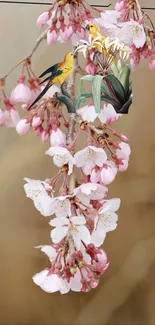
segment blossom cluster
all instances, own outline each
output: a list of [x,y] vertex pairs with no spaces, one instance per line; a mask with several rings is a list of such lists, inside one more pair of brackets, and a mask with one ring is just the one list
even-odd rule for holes
[[[84,119],[80,123],[79,127],[81,132],[87,133],[87,141],[83,149],[76,151],[76,144],[79,136],[75,137],[71,146],[67,146],[66,141],[66,136],[59,128],[51,133],[50,140],[51,146],[45,153],[53,158],[53,162],[59,169],[58,173],[52,178],[44,181],[27,179],[24,187],[26,194],[34,203],[35,208],[45,217],[51,217],[55,215],[48,223],[53,227],[50,234],[52,242],[49,246],[45,245],[38,247],[49,257],[50,267],[37,274],[33,277],[34,282],[47,292],[52,292],[59,291],[66,294],[69,290],[86,292],[98,285],[100,276],[104,273],[108,266],[107,256],[101,247],[106,237],[107,233],[116,229],[118,217],[116,213],[120,205],[120,198],[107,199],[108,190],[107,185],[111,183],[115,178],[118,171],[123,171],[127,169],[130,153],[130,148],[126,141],[126,137],[109,128],[109,123],[114,122],[118,117],[114,109],[105,105],[99,117],[104,123],[104,130],[98,137],[90,130],[88,121],[90,113],[93,121],[96,119],[94,108],[86,106],[78,113],[84,115]],[[73,169],[78,169],[80,173],[81,185],[75,186],[70,190],[68,182],[73,173]],[[55,196],[55,186],[57,182],[62,180],[59,191],[59,196]],[[116,139],[112,139],[111,135],[107,135],[111,132]]]
[[[102,11],[95,9],[97,16],[92,15],[89,5],[83,0],[55,0],[48,11],[41,14],[36,21],[39,28],[47,25],[47,44],[51,45],[57,42],[63,43],[70,40],[77,55],[82,52],[85,58],[85,67],[81,68],[77,59],[74,71],[74,75],[78,72],[84,75],[88,74],[84,80],[92,80],[92,92],[87,92],[83,89],[76,92],[74,79],[71,85],[71,91],[66,83],[52,85],[39,101],[32,105],[31,104],[46,87],[46,81],[53,77],[51,69],[51,75],[42,83],[32,70],[30,59],[34,50],[28,58],[20,62],[21,72],[16,85],[8,96],[5,87],[7,75],[0,79],[1,106],[0,111],[0,126],[15,127],[19,135],[25,135],[31,128],[43,141],[50,141],[50,147],[45,153],[51,157],[58,170],[54,177],[43,181],[26,178],[24,187],[27,197],[32,200],[36,209],[45,217],[50,218],[49,223],[51,227],[50,235],[51,245],[36,246],[49,257],[49,267],[33,276],[33,280],[40,288],[49,293],[58,291],[63,294],[71,291],[86,292],[98,286],[100,278],[109,266],[108,258],[102,247],[108,233],[116,229],[118,220],[117,212],[120,206],[120,198],[108,199],[108,185],[114,181],[118,173],[127,170],[131,151],[127,137],[114,129],[113,125],[123,114],[127,113],[132,101],[132,92],[130,80],[130,65],[133,71],[143,58],[149,58],[149,66],[151,70],[155,67],[155,29],[151,20],[141,9],[137,0],[118,0],[114,10]],[[20,105],[25,112],[24,118],[20,119],[19,113]],[[82,135],[82,148],[77,149]],[[68,111],[68,115],[64,114],[64,103]],[[66,133],[61,131],[65,125]],[[64,71],[56,71],[57,75]],[[59,189],[57,194],[56,190],[57,184]],[[122,107],[127,110],[121,111]],[[97,94],[94,95],[94,88]],[[65,89],[61,88],[65,85]]]

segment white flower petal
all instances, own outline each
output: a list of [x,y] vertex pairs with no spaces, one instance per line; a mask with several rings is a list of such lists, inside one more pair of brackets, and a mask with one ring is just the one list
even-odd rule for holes
[[55,274],[54,274],[47,276],[43,282],[40,286],[44,291],[48,293],[52,293],[58,291],[59,291],[61,285],[59,277]]
[[69,282],[71,290],[76,292],[80,292],[82,287],[81,279],[81,275],[79,269],[77,269],[77,271],[75,275],[70,280],[70,284]]
[[81,216],[74,216],[71,218],[71,222],[75,225],[84,225],[86,222],[85,217]]
[[52,226],[57,227],[58,226],[69,225],[69,219],[65,217],[58,217],[60,218],[55,218],[50,221],[49,224]]
[[49,272],[49,270],[47,269],[44,270],[34,275],[32,278],[35,284],[39,286],[42,284],[46,277]]
[[80,232],[81,239],[81,241],[82,239],[85,244],[89,244],[90,242],[90,237],[91,239],[90,234],[90,233],[86,226],[84,226],[80,225],[82,226],[77,226],[78,231]]
[[103,243],[106,237],[106,231],[102,228],[98,234],[98,231],[96,230],[94,230],[91,236],[91,243],[95,245],[95,247],[100,247]]
[[60,226],[58,227],[57,227],[51,231],[51,236],[52,240],[54,243],[58,243],[66,236],[68,231],[68,227],[66,226]]

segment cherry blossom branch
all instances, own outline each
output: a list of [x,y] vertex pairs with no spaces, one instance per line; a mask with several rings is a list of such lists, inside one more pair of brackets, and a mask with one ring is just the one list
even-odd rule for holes
[[32,57],[34,53],[35,53],[39,46],[42,41],[47,38],[47,28],[39,37],[36,42],[36,43],[31,52],[28,56],[28,57],[22,60],[11,69],[2,79],[5,80],[19,65],[26,60],[31,60]]
[[33,55],[39,46],[41,42],[47,38],[47,33],[48,27],[39,37],[37,40],[35,45],[33,49],[28,57],[28,59],[31,59]]

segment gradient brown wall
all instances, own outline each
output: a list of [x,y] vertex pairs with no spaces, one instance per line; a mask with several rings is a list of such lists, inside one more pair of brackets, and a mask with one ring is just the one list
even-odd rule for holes
[[[110,262],[110,267],[101,281],[98,289],[86,294],[80,294],[70,293],[64,296],[57,294],[46,294],[33,284],[31,279],[32,275],[41,270],[47,265],[48,261],[45,256],[33,247],[40,244],[50,243],[48,220],[40,215],[35,209],[31,201],[25,198],[23,187],[23,177],[27,176],[36,179],[44,179],[51,176],[54,172],[52,160],[44,154],[49,144],[42,145],[39,139],[33,133],[20,137],[12,130],[1,128],[0,133],[0,232],[0,254],[1,258],[0,275],[0,324],[34,325],[57,324],[155,324],[155,310],[154,306],[155,294],[155,281],[154,277],[155,267],[155,73],[148,70],[147,64],[143,62],[133,75],[134,103],[129,115],[121,119],[117,124],[117,128],[129,137],[132,150],[130,165],[127,173],[119,174],[114,184],[110,186],[109,197],[121,197],[122,203],[119,215],[119,223],[116,231],[109,234],[105,242],[104,248],[108,254]],[[0,57],[0,75],[2,76],[17,62],[22,58],[28,55],[39,32],[35,25],[36,17],[46,8],[34,6],[30,7],[17,5],[0,5],[0,38],[1,42]],[[49,65],[62,58],[62,50],[65,54],[66,48],[59,45],[47,49],[46,44],[42,44],[38,52],[33,58],[35,69],[38,74]],[[18,73],[12,73],[7,85],[9,91],[13,85]]]

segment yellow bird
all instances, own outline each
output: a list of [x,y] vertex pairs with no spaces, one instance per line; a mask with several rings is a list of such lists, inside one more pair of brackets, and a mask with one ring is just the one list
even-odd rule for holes
[[[107,56],[114,61],[115,59],[114,55],[112,53],[111,47],[110,49],[106,49],[104,46],[104,42],[106,38],[106,37],[101,34],[98,27],[94,24],[90,23],[86,26],[86,28],[89,32],[89,33],[92,37],[93,41],[94,39],[99,37],[101,39],[97,39],[96,42],[95,46],[98,51],[98,52],[103,53]],[[98,44],[99,43],[101,44]]]
[[57,84],[57,85],[61,86],[68,77],[72,74],[74,67],[74,58],[77,56],[73,54],[75,53],[69,52],[65,55],[63,62],[55,64],[43,72],[39,77],[40,78],[44,76],[49,73],[50,73],[50,76],[49,76],[44,80],[39,84],[41,84],[47,81],[49,81],[48,82],[44,89],[30,106],[29,109],[38,102],[47,91],[53,84]]

